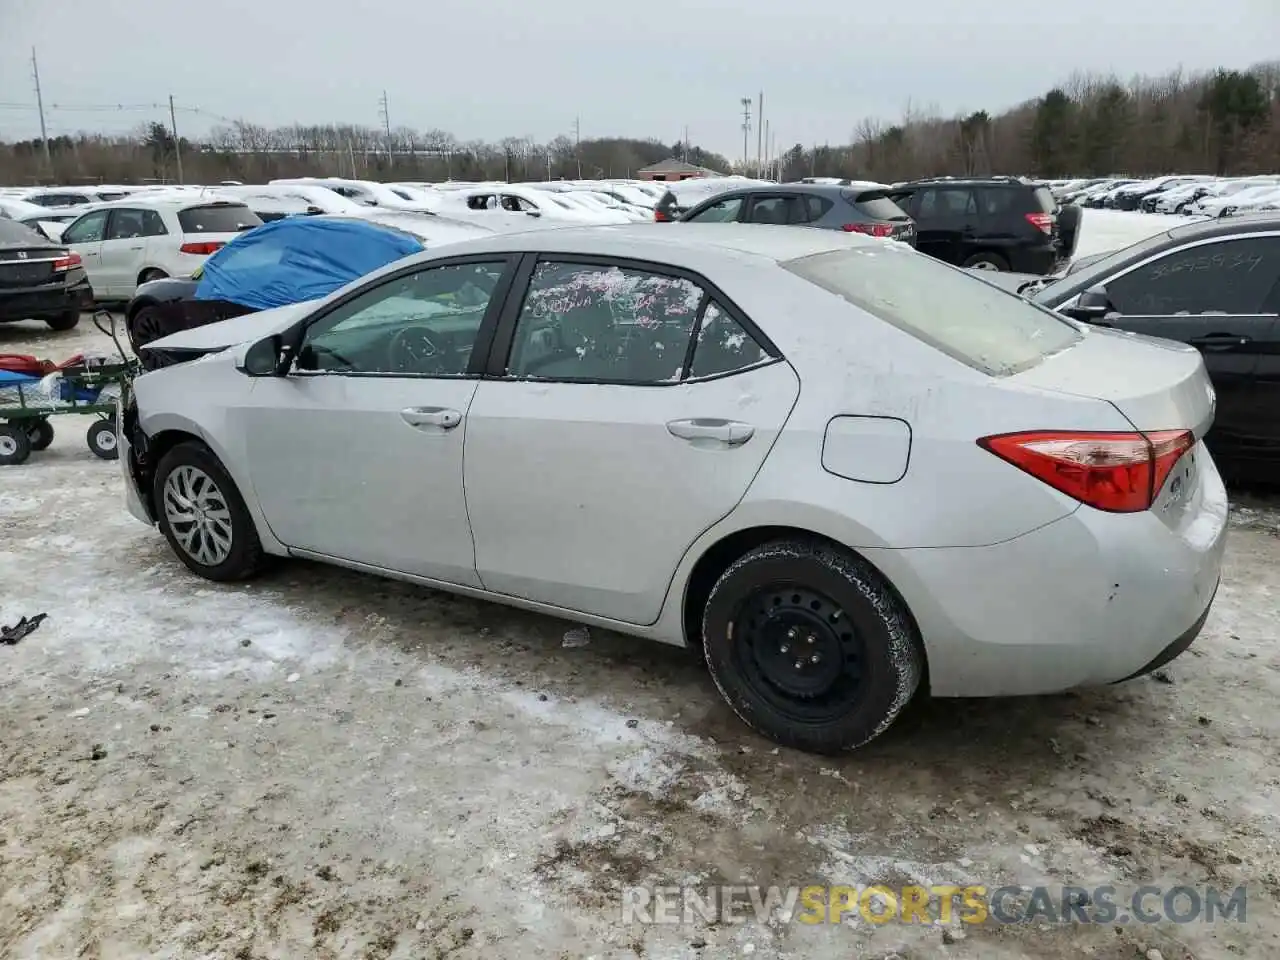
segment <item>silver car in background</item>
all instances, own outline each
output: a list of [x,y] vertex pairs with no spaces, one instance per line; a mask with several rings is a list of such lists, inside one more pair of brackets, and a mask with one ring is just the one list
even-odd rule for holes
[[1175,658],[1199,633],[1219,583],[1228,502],[1216,468],[1199,441],[1212,422],[1214,398],[1196,350],[1079,325],[898,243],[827,231],[753,225],[642,225],[537,231],[465,241],[398,262],[323,299],[178,333],[150,345],[193,358],[138,377],[119,437],[131,512],[158,526],[187,567],[213,581],[249,578],[271,557],[308,557],[702,650],[720,692],[743,720],[777,742],[821,753],[858,747],[884,731],[919,689],[945,696],[1036,694],[1127,680]]

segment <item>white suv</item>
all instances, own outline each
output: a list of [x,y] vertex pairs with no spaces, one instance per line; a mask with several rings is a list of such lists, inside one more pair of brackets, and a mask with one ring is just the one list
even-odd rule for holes
[[80,254],[97,300],[129,300],[140,283],[169,276],[186,277],[203,264],[207,257],[244,230],[263,224],[261,219],[244,203],[188,197],[135,197],[96,206],[63,229],[61,241]]

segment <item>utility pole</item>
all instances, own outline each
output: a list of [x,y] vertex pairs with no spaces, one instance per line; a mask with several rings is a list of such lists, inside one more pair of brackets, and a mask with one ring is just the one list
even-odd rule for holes
[[42,98],[42,94],[35,48],[32,47],[32,67],[36,94],[44,157],[49,176],[53,177],[53,169],[49,144],[47,134]]
[[759,94],[759,103],[757,113],[757,176],[763,175],[764,167],[764,149],[767,144],[767,136],[761,126],[764,122],[763,101],[763,90]]
[[749,161],[748,148],[751,125],[752,98],[748,97],[743,97],[740,101],[743,111],[743,121],[742,125],[743,137],[743,170],[745,174]]
[[379,101],[379,115],[383,122],[386,149],[389,165],[393,164],[391,129],[389,114],[389,102],[387,92],[384,90]]
[[174,103],[174,98],[172,94],[169,95],[169,108],[171,120],[171,130],[174,142],[176,167],[177,176],[179,184],[183,184],[184,180],[182,164],[180,140],[176,126],[176,113]]
[[575,157],[577,169],[577,179],[582,179],[582,168],[580,150],[580,117],[575,117],[574,125],[575,153]]
[[681,161],[688,163],[690,146],[689,141],[689,128],[686,124],[683,131],[682,148],[682,152]]

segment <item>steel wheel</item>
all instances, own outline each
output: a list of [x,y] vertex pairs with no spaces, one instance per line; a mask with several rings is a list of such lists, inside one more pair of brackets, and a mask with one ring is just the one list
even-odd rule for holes
[[209,475],[194,465],[182,465],[175,468],[165,479],[162,498],[165,517],[180,547],[196,562],[207,567],[218,567],[230,557],[233,545],[233,529],[231,513],[223,493]]
[[782,583],[755,591],[741,607],[733,623],[736,665],[754,693],[791,722],[803,724],[824,724],[840,719],[856,706],[864,694],[865,654],[863,642],[841,604],[814,590]]

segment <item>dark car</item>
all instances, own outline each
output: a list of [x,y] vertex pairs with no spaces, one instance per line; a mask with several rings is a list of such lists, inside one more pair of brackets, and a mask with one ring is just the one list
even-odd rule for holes
[[92,306],[93,293],[79,255],[25,225],[0,217],[0,322],[14,322],[26,319],[41,319],[54,330],[70,330],[78,324],[81,310]]
[[1052,273],[1073,255],[1079,234],[1080,209],[1072,204],[1060,208],[1048,187],[1016,178],[926,180],[892,185],[888,195],[916,221],[916,247],[922,252],[956,266],[1040,275]]
[[1243,483],[1280,484],[1280,215],[1257,215],[1233,220],[1201,222],[1175,228],[1094,261],[1034,291],[1023,291],[1035,302],[1084,322],[1191,344],[1200,350],[1217,395],[1216,415],[1206,442],[1227,479]]
[[733,222],[804,226],[852,232],[898,240],[915,246],[916,232],[914,222],[888,195],[883,188],[867,188],[857,185],[795,183],[744,187],[718,194],[693,207],[680,217],[680,222]]

